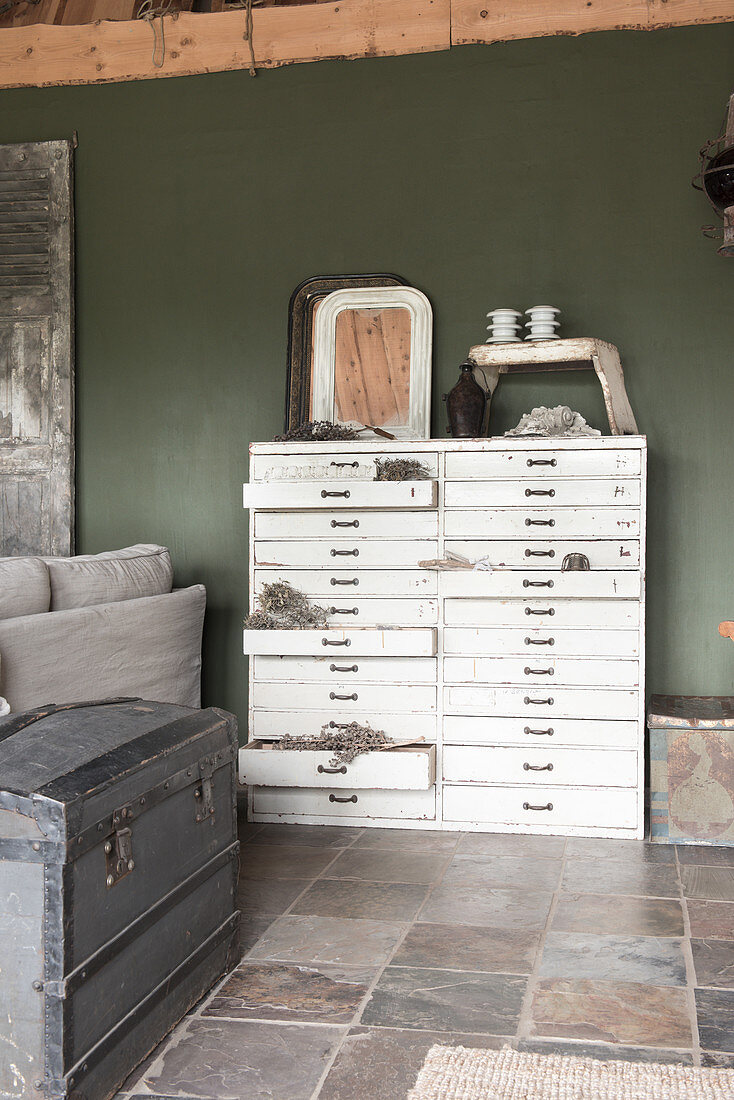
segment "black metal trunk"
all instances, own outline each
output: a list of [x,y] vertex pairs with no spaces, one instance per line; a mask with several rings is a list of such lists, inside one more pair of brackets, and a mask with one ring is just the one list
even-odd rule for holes
[[215,708],[201,711],[168,704],[125,700],[46,710],[0,720],[0,1096],[106,1100],[162,1037],[237,959],[236,722],[232,716]]

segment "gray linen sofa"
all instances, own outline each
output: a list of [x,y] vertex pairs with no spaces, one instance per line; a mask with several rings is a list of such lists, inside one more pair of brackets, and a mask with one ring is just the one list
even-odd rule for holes
[[106,554],[65,558],[0,558],[0,694],[15,713],[52,703],[65,703],[119,696],[138,696],[145,699],[196,707],[200,706],[201,643],[206,593],[203,585],[172,591],[173,573],[168,549],[153,545],[138,545]]

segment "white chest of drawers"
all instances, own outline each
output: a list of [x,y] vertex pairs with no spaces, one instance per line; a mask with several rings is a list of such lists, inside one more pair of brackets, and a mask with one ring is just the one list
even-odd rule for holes
[[[249,744],[240,752],[240,779],[250,786],[250,814],[254,820],[641,837],[644,823],[644,588],[646,445],[638,436],[551,440],[506,439],[394,443],[254,444],[244,502],[250,510],[250,605],[264,582],[286,579],[333,613],[326,631],[246,631],[245,650],[250,656]],[[277,753],[271,743],[284,734],[318,733],[322,726],[355,720],[383,730],[397,741],[423,736],[426,745],[371,755],[334,771],[326,753]],[[431,480],[404,483],[374,482],[375,460],[391,455],[416,457],[429,468]],[[448,550],[491,563],[492,570],[440,572],[422,568],[418,562],[443,557]],[[587,555],[591,570],[562,572],[563,558],[573,552]]]

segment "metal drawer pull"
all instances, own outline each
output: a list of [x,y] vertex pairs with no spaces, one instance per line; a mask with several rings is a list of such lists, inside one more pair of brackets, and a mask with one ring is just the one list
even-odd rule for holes
[[533,729],[526,726],[524,729],[524,733],[527,735],[542,736],[540,735],[550,736],[554,736],[554,729],[551,727],[545,730],[537,729]]
[[554,668],[540,669],[533,669],[527,666],[523,669],[526,675],[541,675],[546,674],[552,676],[554,675]]
[[330,554],[332,557],[341,556],[352,556],[356,557],[359,556],[359,550],[355,548],[356,549],[350,550],[340,550],[333,548],[330,549]]
[[542,766],[540,765],[533,765],[527,762],[523,764],[523,770],[528,771],[532,771],[539,772],[546,771],[551,772],[553,769],[553,764],[551,763]]
[[358,803],[358,798],[356,794],[349,797],[339,797],[333,794],[329,794],[329,803]]
[[547,466],[556,467],[558,461],[554,458],[549,460],[543,459],[527,459],[527,467],[540,466]]
[[332,518],[330,525],[332,528],[345,527],[351,527],[355,529],[359,527],[359,520],[347,521],[338,521]]
[[545,615],[552,616],[556,613],[553,608],[543,609],[533,609],[526,606],[525,611],[525,615]]
[[332,729],[344,729],[348,728],[351,723],[339,723],[332,721],[328,722],[328,727]]
[[554,701],[553,697],[549,697],[545,699],[532,699],[526,696],[524,699],[524,703],[527,705],[531,704],[536,705],[553,705]]
[[329,667],[331,672],[352,672],[356,673],[358,670],[358,665],[354,664],[350,666],[338,666],[333,663],[331,663]]
[[342,586],[359,586],[359,579],[356,578],[352,579],[345,579],[331,578],[330,583],[333,586],[341,585]]
[[549,802],[548,804],[544,805],[533,805],[527,802],[523,802],[523,810],[542,811],[553,811],[553,804]]
[[351,694],[338,694],[330,691],[329,696],[330,700],[345,700],[358,701],[358,695],[356,692]]
[[525,645],[546,645],[553,646],[555,641],[553,637],[546,639],[533,639],[529,637],[525,637]]
[[346,499],[350,498],[350,490],[340,491],[331,491],[321,490],[321,498],[336,497],[341,497]]
[[546,551],[540,550],[535,550],[525,549],[525,557],[531,557],[533,556],[555,558],[555,551],[551,549]]
[[351,614],[357,616],[359,612],[358,608],[354,608],[350,609],[346,608],[342,608],[330,607],[328,612],[332,615],[337,614]]
[[555,489],[543,490],[532,490],[528,488],[525,491],[525,497],[538,496],[544,496],[555,497]]
[[347,774],[347,768],[345,764],[339,767],[326,767],[322,765],[318,765],[317,770],[319,774]]
[[343,640],[338,641],[334,640],[329,640],[323,637],[322,642],[322,646],[340,646],[349,647],[351,644],[351,639],[348,638]]
[[540,526],[544,526],[555,527],[555,519],[545,520],[532,520],[526,517],[525,524],[527,527],[535,525]]
[[342,462],[330,461],[330,467],[341,468],[350,467],[355,469],[359,467],[359,462],[355,460],[351,462]]
[[540,581],[531,581],[527,579],[523,579],[523,588],[536,587],[543,587],[554,588],[554,580]]

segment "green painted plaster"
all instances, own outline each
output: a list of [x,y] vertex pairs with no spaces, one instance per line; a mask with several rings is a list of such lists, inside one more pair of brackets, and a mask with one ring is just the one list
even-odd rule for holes
[[[446,432],[440,394],[450,388],[470,344],[482,341],[487,309],[550,302],[563,307],[564,335],[596,335],[620,346],[633,407],[650,446],[648,692],[731,693],[734,689],[734,646],[717,635],[718,620],[734,617],[733,549],[734,414],[734,261],[721,259],[699,230],[713,215],[690,185],[700,144],[717,132],[731,88],[734,26],[718,26],[642,34],[626,32],[530,41],[423,56],[297,66],[251,77],[238,73],[103,86],[0,92],[0,143],[77,135],[78,544],[83,553],[149,540],[171,546],[178,584],[204,581],[209,593],[205,651],[205,700],[245,715],[245,661],[240,652],[239,628],[247,597],[247,523],[240,504],[249,442],[270,437],[282,428],[288,296],[295,285],[313,273],[396,271],[428,293],[435,310],[434,433]],[[604,409],[592,376],[558,376],[501,383],[493,421],[494,431],[506,429],[532,404],[568,402],[601,427]]]

